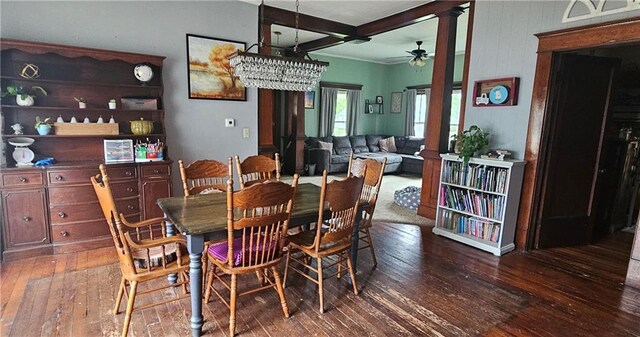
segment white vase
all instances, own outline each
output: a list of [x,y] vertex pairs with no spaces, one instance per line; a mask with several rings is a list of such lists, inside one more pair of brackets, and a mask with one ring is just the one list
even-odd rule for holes
[[21,95],[16,95],[16,104],[19,106],[33,106],[35,102],[34,97],[32,96],[28,96],[24,99],[23,100]]
[[109,109],[116,109],[116,102],[109,102],[108,105]]

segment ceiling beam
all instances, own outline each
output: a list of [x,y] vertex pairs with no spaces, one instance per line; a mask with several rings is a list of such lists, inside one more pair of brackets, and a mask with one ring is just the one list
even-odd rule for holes
[[[357,35],[357,27],[350,25],[338,22],[300,13],[299,18],[298,28],[302,30],[310,31],[328,35],[340,38],[343,38],[348,36]],[[264,6],[264,20],[270,23],[288,27],[295,28],[296,26],[295,12],[268,6]]]
[[345,43],[344,39],[332,36],[329,36],[301,44],[299,44],[299,49],[303,51],[309,52],[324,48],[330,47],[338,45]]

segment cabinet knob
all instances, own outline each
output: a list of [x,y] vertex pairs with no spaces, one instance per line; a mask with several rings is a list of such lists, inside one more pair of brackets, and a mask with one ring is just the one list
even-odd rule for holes
[[61,236],[65,237],[69,235],[67,231],[61,231],[60,234]]
[[64,180],[64,177],[60,175],[57,175],[55,178],[55,180],[60,181]]
[[29,180],[28,179],[24,177],[20,177],[19,180],[20,182],[25,183]]
[[155,169],[152,171],[156,174],[159,174],[160,172],[160,170],[159,169]]
[[132,172],[130,171],[126,171],[125,174],[127,176],[132,176]]
[[126,190],[128,192],[133,192],[133,188],[129,187],[127,187]]
[[135,207],[132,205],[127,205],[127,207],[129,210],[133,210]]
[[27,222],[31,221],[31,218],[28,216],[23,216],[22,220],[23,219],[26,223]]
[[58,216],[61,218],[65,218],[67,215],[63,212],[58,212]]

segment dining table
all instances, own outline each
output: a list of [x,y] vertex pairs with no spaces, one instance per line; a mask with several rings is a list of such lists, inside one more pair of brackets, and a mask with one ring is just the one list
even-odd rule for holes
[[[209,193],[189,196],[162,198],[157,200],[157,204],[164,213],[168,221],[166,230],[169,237],[177,232],[186,237],[189,256],[190,296],[192,313],[190,320],[192,331],[192,336],[200,336],[202,332],[203,321],[202,308],[202,298],[203,280],[202,257],[205,241],[221,240],[227,237],[227,193]],[[289,228],[308,225],[318,220],[321,187],[310,183],[299,183],[297,188],[289,223]],[[357,267],[357,258],[359,235],[359,223],[361,219],[361,211],[357,212],[352,240],[351,255],[353,265]],[[178,276],[175,276],[168,281],[175,282]],[[360,210],[367,205],[360,205]]]

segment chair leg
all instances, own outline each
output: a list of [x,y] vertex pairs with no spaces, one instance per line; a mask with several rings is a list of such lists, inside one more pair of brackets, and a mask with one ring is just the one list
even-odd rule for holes
[[118,292],[114,309],[114,315],[118,315],[120,311],[119,310],[122,298],[124,294],[125,288],[125,280],[122,276]]
[[291,248],[288,249],[287,254],[285,265],[284,275],[282,284],[283,288],[286,288],[286,281],[287,281],[289,265],[291,252]]
[[[208,272],[208,247],[210,246],[205,243],[204,248],[202,255],[202,273],[203,277],[206,277]],[[206,283],[207,282],[203,281],[203,287],[206,287]],[[207,288],[203,288],[203,293],[205,293]]]
[[377,260],[373,243],[372,237],[370,233],[369,228],[366,228],[366,231],[368,243],[370,250],[373,262],[373,268],[375,269],[377,266]]
[[211,289],[213,285],[213,280],[214,282],[216,268],[214,264],[207,273],[210,275],[205,275],[206,279],[206,283],[204,297],[204,301],[205,303],[209,303],[211,293]]
[[259,285],[263,285],[265,282],[265,280],[262,274],[261,275],[261,271],[257,271],[255,272],[259,283]]
[[317,261],[317,271],[318,279],[319,293],[320,309],[320,313],[324,313],[323,292],[323,275],[322,262],[322,258],[318,256]]
[[130,287],[130,291],[128,299],[126,311],[124,320],[124,324],[122,333],[122,337],[126,337],[128,333],[132,313],[134,305],[137,288],[138,282],[136,281],[132,281]]
[[347,253],[347,263],[350,275],[352,282],[354,293],[356,295],[358,295],[358,289],[356,281],[355,272],[353,268],[353,267],[350,255],[351,254]]
[[289,318],[289,310],[283,288],[279,273],[278,272],[276,267],[271,267],[272,272],[274,276],[274,278],[276,285],[276,290],[280,298],[283,311],[285,317]]
[[337,274],[337,279],[339,279],[341,278],[342,270],[342,264],[343,254],[339,254],[338,257]]
[[[179,274],[180,280],[182,284],[182,286],[183,294],[187,294],[188,290],[187,287],[185,274],[182,272],[180,273]],[[203,273],[203,275],[207,275],[205,274]]]
[[231,337],[235,335],[236,315],[236,311],[237,289],[237,275],[232,273],[231,278],[231,286],[230,299],[230,303],[229,310],[230,308],[229,331]]

